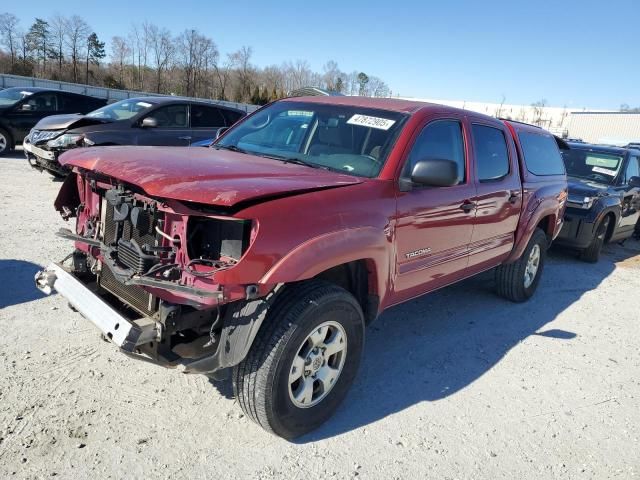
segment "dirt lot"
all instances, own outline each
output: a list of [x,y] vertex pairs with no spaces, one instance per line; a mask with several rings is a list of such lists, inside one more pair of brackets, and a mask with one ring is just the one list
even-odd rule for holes
[[628,479],[640,475],[640,243],[608,247],[599,265],[581,264],[570,252],[552,251],[537,296],[527,304],[515,305],[494,296],[488,274],[388,311],[369,329],[363,364],[357,381],[337,415],[321,429],[293,444],[269,435],[244,418],[226,383],[212,384],[203,376],[189,376],[125,358],[100,339],[93,325],[68,309],[60,296],[43,297],[33,286],[33,276],[39,266],[64,256],[71,246],[53,234],[63,223],[51,206],[60,184],[30,169],[19,153],[0,159],[0,286],[0,478],[242,478],[404,478],[507,478],[615,478]]

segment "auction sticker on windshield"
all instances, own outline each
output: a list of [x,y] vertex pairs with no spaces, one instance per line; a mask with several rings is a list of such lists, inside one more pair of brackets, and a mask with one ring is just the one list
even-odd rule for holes
[[395,124],[395,120],[391,120],[383,118],[370,116],[359,114],[355,114],[345,123],[349,124],[356,125],[384,130],[388,130],[392,126]]
[[617,172],[614,170],[612,170],[596,166],[595,165],[592,169],[593,172],[599,173],[611,176],[616,176]]

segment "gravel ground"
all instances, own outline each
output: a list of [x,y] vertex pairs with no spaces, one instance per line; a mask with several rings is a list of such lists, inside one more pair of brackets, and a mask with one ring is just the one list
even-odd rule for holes
[[582,263],[569,251],[552,251],[537,294],[528,304],[514,305],[493,295],[491,275],[478,277],[387,311],[368,331],[365,358],[355,385],[335,417],[319,430],[293,443],[268,435],[242,415],[227,382],[211,383],[205,376],[189,376],[125,358],[100,339],[93,325],[68,309],[60,296],[43,297],[32,284],[36,269],[69,253],[70,243],[53,235],[64,223],[51,206],[60,183],[29,168],[19,152],[0,158],[0,197],[3,202],[0,221],[0,478],[251,478],[379,478],[498,479],[535,478],[628,479],[640,475],[640,339],[638,333],[640,298],[640,242],[607,247],[602,261],[596,265]]

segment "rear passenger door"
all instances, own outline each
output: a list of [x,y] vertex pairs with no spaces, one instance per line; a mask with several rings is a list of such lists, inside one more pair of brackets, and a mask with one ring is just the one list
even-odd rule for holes
[[208,139],[214,139],[218,130],[226,126],[225,118],[220,109],[214,106],[210,106],[197,104],[191,104],[191,127],[192,143]]
[[[141,119],[137,126],[137,144],[149,146],[190,146],[192,136],[189,124],[189,105],[185,103],[183,104],[173,104],[161,106],[150,112],[146,116]],[[141,127],[141,123],[144,119],[149,117],[154,118],[157,122],[157,127]]]
[[466,132],[464,117],[448,117],[432,119],[420,128],[404,163],[401,177],[408,180],[415,162],[430,159],[454,160],[458,165],[459,181],[457,185],[446,187],[437,187],[413,185],[410,191],[398,191],[395,241],[397,270],[394,285],[394,304],[459,280],[465,276],[468,259],[468,245],[472,234],[475,212],[471,202],[476,195],[476,190],[468,171],[468,136]]
[[471,125],[475,162],[474,177],[477,193],[474,202],[476,209],[476,217],[470,244],[469,273],[473,274],[497,265],[510,254],[514,244],[516,230],[522,205],[522,190],[516,150],[509,133],[504,126],[473,121]]

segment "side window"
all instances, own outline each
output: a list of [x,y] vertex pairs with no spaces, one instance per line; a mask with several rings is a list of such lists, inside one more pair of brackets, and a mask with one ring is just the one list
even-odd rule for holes
[[554,138],[548,134],[525,132],[520,132],[518,135],[522,148],[527,170],[535,175],[541,176],[550,175],[563,175],[565,172],[564,164],[556,142]]
[[231,110],[222,109],[221,111],[226,121],[226,126],[230,126],[237,122],[238,120],[244,116],[242,113]]
[[627,183],[631,177],[636,176],[640,176],[640,157],[631,156],[627,168],[625,172],[625,183]]
[[402,173],[402,177],[410,177],[413,168],[418,161],[429,159],[437,159],[450,160],[456,162],[458,166],[458,183],[462,183],[466,180],[464,145],[461,122],[453,120],[437,120],[424,127],[415,142],[410,153],[406,164]]
[[46,112],[52,112],[57,111],[57,95],[54,93],[39,93],[33,95],[25,102],[31,106],[31,111]]
[[191,124],[192,128],[217,128],[226,126],[224,117],[223,117],[218,108],[193,104],[191,106]]
[[158,123],[158,128],[187,128],[188,117],[187,112],[188,106],[179,104],[180,105],[170,105],[158,108],[149,114],[148,116],[156,119]]
[[509,159],[507,146],[504,134],[502,130],[484,125],[474,124],[472,127],[474,146],[478,171],[478,178],[480,182],[498,180],[506,176],[509,172]]
[[72,113],[81,113],[87,109],[83,107],[83,98],[70,95],[65,95],[63,94],[58,96],[58,111]]

